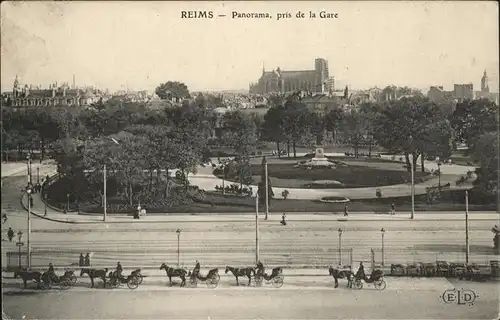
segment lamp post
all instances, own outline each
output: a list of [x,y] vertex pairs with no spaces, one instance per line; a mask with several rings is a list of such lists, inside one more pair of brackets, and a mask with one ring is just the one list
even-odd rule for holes
[[266,208],[265,215],[265,220],[269,219],[268,218],[269,208],[269,201],[268,182],[268,169],[267,160],[265,156],[263,158],[265,174],[265,202],[265,210]]
[[107,192],[106,177],[106,166],[104,163],[103,170],[103,190],[104,188],[103,195],[103,221],[106,221],[107,211],[107,200],[106,196]]
[[342,243],[341,238],[342,240],[342,235],[343,231],[342,228],[340,228],[338,229],[339,241],[339,265],[343,266],[342,265]]
[[439,162],[437,163],[438,167],[438,190],[441,191],[441,173],[440,169],[441,165],[441,162]]
[[30,243],[31,223],[31,203],[30,199],[31,195],[31,189],[27,187],[26,191],[28,198],[27,197],[28,203],[28,210],[27,227],[28,231],[27,240],[27,244],[28,264],[28,268],[32,267],[31,266],[31,247]]
[[19,268],[21,271],[22,266],[21,253],[21,247],[25,244],[22,241],[22,237],[23,233],[20,231],[17,233],[18,237],[18,242],[16,244],[18,247],[18,256]]
[[384,259],[385,261],[384,252],[384,238],[385,230],[383,227],[381,230],[381,235],[382,245],[381,250],[382,248],[382,266],[384,266]]
[[27,160],[27,172],[28,184],[31,184],[31,169],[30,171],[31,165],[30,167],[31,158],[30,160],[31,156],[29,152],[26,158]]
[[67,193],[67,211],[69,211],[69,193]]
[[255,249],[256,255],[256,266],[259,260],[259,250],[260,252],[259,243],[259,232],[258,215],[259,197],[258,192],[256,193],[255,212],[255,227],[256,245],[256,251]]
[[178,229],[176,230],[178,243],[177,248],[177,266],[180,267],[180,237],[181,231],[182,230]]
[[470,263],[469,262],[469,250],[470,252],[469,243],[469,231],[468,212],[468,192],[466,189],[465,194],[465,202],[466,206],[465,215],[465,223],[466,243],[466,264]]
[[39,172],[40,170],[39,169],[41,168],[37,167],[37,182],[39,185],[40,181],[40,177]]

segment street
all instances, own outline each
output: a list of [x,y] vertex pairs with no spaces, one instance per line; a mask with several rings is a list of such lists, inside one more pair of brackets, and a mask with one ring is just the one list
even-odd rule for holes
[[[4,312],[12,319],[123,319],[127,318],[140,319],[345,319],[349,318],[378,319],[493,319],[498,317],[498,286],[494,283],[459,282],[454,283],[441,279],[386,278],[388,285],[386,290],[378,291],[367,285],[361,290],[347,289],[343,281],[337,289],[333,288],[332,278],[325,277],[317,280],[306,279],[289,283],[278,289],[268,286],[259,288],[251,287],[237,287],[227,284],[212,290],[202,286],[195,288],[168,287],[164,285],[156,285],[141,286],[133,292],[125,287],[114,289],[92,289],[77,287],[63,292],[55,290],[44,292],[31,290],[5,289],[3,300]],[[445,303],[442,298],[443,291],[457,287],[472,290],[479,296],[472,305],[459,305],[455,303]]]

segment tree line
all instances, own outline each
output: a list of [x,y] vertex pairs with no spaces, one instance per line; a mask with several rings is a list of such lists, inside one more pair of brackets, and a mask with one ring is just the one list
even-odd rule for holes
[[[42,160],[49,153],[57,162],[58,172],[71,181],[69,192],[83,195],[87,193],[89,198],[102,194],[102,168],[105,163],[109,172],[110,190],[131,204],[148,198],[171,199],[172,184],[170,170],[179,169],[176,182],[181,181],[187,190],[189,174],[194,173],[198,165],[208,161],[215,146],[225,145],[235,156],[224,173],[235,176],[242,186],[251,182],[250,160],[262,142],[274,142],[279,155],[284,148],[295,157],[297,146],[322,144],[327,138],[351,145],[356,158],[362,146],[381,146],[389,152],[404,153],[408,168],[415,168],[419,160],[424,171],[424,160],[429,157],[449,158],[456,144],[464,143],[469,146],[470,156],[481,168],[478,172],[478,183],[482,190],[489,192],[496,190],[498,170],[498,146],[497,141],[498,119],[498,105],[486,100],[465,101],[457,104],[452,114],[445,112],[442,107],[429,101],[422,96],[404,97],[398,100],[389,100],[378,103],[364,103],[355,108],[345,109],[339,106],[333,106],[319,112],[311,111],[298,94],[271,96],[267,102],[270,107],[264,116],[244,113],[238,110],[219,115],[213,109],[224,104],[220,98],[202,94],[161,110],[152,110],[139,103],[100,102],[87,109],[62,106],[20,109],[3,108],[2,131],[3,150],[40,150]],[[184,84],[169,82],[158,87],[157,92],[164,97],[188,98],[190,94]]]

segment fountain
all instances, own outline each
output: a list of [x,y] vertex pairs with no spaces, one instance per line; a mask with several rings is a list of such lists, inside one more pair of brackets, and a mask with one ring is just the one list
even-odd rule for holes
[[324,155],[324,151],[323,147],[319,146],[316,146],[315,151],[315,155],[310,161],[306,162],[306,165],[317,166],[329,166],[335,165],[327,159]]

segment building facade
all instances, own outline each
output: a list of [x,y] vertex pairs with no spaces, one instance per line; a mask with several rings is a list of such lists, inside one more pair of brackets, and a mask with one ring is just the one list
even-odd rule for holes
[[325,59],[317,58],[315,61],[315,70],[289,71],[282,70],[279,66],[276,70],[268,71],[263,68],[261,76],[257,82],[250,85],[250,93],[255,94],[282,93],[301,91],[307,91],[313,93],[325,93],[327,90],[329,76],[328,63]]
[[26,85],[22,86],[16,76],[13,86],[13,91],[2,94],[3,99],[2,104],[14,107],[36,107],[61,105],[76,106],[88,106],[100,100],[100,95],[92,90],[88,89],[82,90],[74,87],[70,88],[68,84],[64,84],[60,86],[55,85],[50,85],[48,89],[41,89],[39,86],[35,87]]

